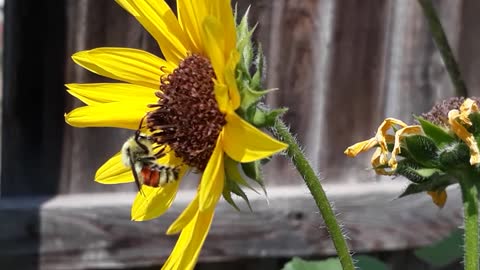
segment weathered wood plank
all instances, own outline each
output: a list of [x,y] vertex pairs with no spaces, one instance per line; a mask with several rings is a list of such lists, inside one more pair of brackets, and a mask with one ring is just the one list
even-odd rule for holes
[[[84,194],[56,197],[46,201],[42,198],[0,200],[0,265],[10,265],[16,262],[28,263],[28,257],[37,255],[42,269],[126,268],[160,264],[167,256],[176,239],[164,235],[164,231],[185,206],[193,195],[192,191],[183,191],[178,197],[173,207],[164,217],[147,222],[139,223],[130,221],[130,205],[134,195],[129,193],[114,194]],[[255,212],[237,212],[224,202],[218,205],[215,219],[201,255],[201,261],[222,261],[247,258],[306,256],[334,254],[334,249],[313,202],[304,188],[292,187],[270,188],[270,205],[259,195],[250,194]],[[431,202],[428,196],[421,195],[398,200],[393,200],[404,187],[404,183],[385,182],[376,184],[357,185],[327,186],[328,194],[333,201],[350,239],[349,243],[355,253],[404,249],[428,244],[445,236],[461,223],[460,197],[457,189],[452,190],[448,203],[443,210],[437,209]],[[40,242],[31,241],[31,234],[39,234]]]

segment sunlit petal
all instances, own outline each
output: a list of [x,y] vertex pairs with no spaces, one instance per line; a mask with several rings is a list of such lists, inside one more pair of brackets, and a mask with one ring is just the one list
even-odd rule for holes
[[133,182],[134,180],[133,175],[132,177],[131,169],[125,166],[124,165],[121,160],[121,153],[117,153],[100,167],[97,171],[95,177],[95,181],[104,184],[116,184]]
[[170,235],[178,233],[187,226],[190,222],[195,216],[198,210],[199,206],[199,199],[198,192],[195,197],[190,203],[176,220],[171,224],[166,233],[168,235]]
[[165,1],[155,0],[144,0],[140,1],[130,0],[116,0],[120,5],[136,18],[149,33],[155,38],[165,57],[168,61],[174,64],[178,64],[182,59],[186,57],[188,51],[192,50],[190,41],[180,26],[175,15]]
[[104,48],[98,48],[86,51],[82,51],[75,53],[72,57],[75,62],[81,66],[97,74],[114,79],[155,89],[159,89],[160,81],[161,76],[172,71],[174,67],[164,60],[152,54],[141,50],[128,48],[120,48],[106,47]]
[[65,115],[65,121],[70,125],[77,127],[109,127],[124,128],[134,130],[136,130],[142,117],[150,110],[145,103],[138,103],[116,102],[114,103],[107,103],[99,105],[90,105],[77,108]]
[[156,188],[144,185],[142,187],[140,192],[138,192],[131,209],[131,216],[132,220],[137,221],[144,221],[156,218],[163,214],[171,205],[177,193],[179,185],[181,181],[180,179],[170,183],[162,187],[156,187]]
[[162,268],[162,270],[171,270],[176,269],[189,270],[193,269],[198,258],[202,246],[206,238],[212,222],[214,214],[214,208],[203,212],[197,212],[195,217],[182,231],[176,244],[169,257]]
[[226,116],[227,123],[224,128],[224,149],[228,156],[241,163],[250,162],[268,157],[287,148],[287,145],[270,137],[253,126],[241,118],[237,114],[233,113]]
[[70,94],[88,105],[96,105],[104,103],[119,102],[131,101],[142,102],[149,104],[156,103],[158,99],[155,95],[156,89],[125,83],[90,83],[86,84],[67,84],[66,86]]
[[225,175],[224,166],[224,155],[222,147],[222,141],[224,136],[222,131],[217,140],[215,148],[209,160],[201,179],[199,189],[199,207],[200,211],[206,211],[210,209],[215,207],[216,204],[222,193],[223,189]]
[[225,39],[224,35],[223,28],[218,20],[211,16],[207,16],[203,22],[202,26],[202,39],[205,46],[206,53],[211,63],[216,75],[217,80],[222,84],[225,84],[224,71],[226,62],[226,58],[224,54]]

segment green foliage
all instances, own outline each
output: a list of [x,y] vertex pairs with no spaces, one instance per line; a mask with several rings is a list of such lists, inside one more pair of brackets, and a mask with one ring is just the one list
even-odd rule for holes
[[420,124],[425,134],[432,139],[435,143],[437,146],[442,147],[451,143],[455,141],[455,138],[451,135],[444,129],[420,117],[415,118]]
[[437,162],[436,163],[438,148],[433,140],[428,137],[419,135],[413,135],[405,137],[405,142],[409,152],[413,159],[424,166],[429,167],[435,167]]
[[463,231],[459,229],[454,231],[451,235],[444,239],[430,246],[418,249],[414,253],[417,257],[433,266],[438,267],[443,267],[461,259],[463,255],[463,251],[462,247],[463,243]]

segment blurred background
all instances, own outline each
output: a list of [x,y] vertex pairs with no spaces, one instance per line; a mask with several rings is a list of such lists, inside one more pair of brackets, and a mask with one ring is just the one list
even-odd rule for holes
[[[341,0],[238,0],[239,14],[243,14],[250,4],[250,24],[259,23],[254,35],[266,54],[268,67],[265,88],[279,88],[264,101],[272,106],[290,108],[284,118],[298,138],[313,165],[318,171],[346,231],[353,252],[372,255],[384,261],[393,269],[462,269],[458,259],[441,266],[432,266],[414,255],[416,248],[429,245],[447,236],[461,224],[462,214],[458,188],[451,188],[446,206],[439,210],[425,194],[396,200],[406,186],[404,179],[379,178],[369,168],[369,154],[351,160],[342,153],[349,145],[373,136],[377,127],[385,117],[395,117],[412,124],[412,115],[428,111],[436,102],[455,94],[417,1],[372,0],[368,1]],[[132,131],[103,128],[77,129],[64,124],[63,114],[83,104],[66,93],[64,83],[102,82],[108,81],[75,65],[70,57],[76,51],[109,46],[138,48],[161,55],[153,39],[131,16],[112,0],[66,0],[62,1],[0,0],[2,11],[1,19],[3,68],[0,203],[0,267],[8,269],[155,269],[167,258],[176,238],[163,235],[168,225],[186,205],[198,182],[198,175],[190,174],[171,211],[163,217],[150,222],[135,223],[130,221],[130,206],[136,191],[135,184],[102,185],[93,181],[96,169],[118,150]],[[270,204],[261,196],[249,193],[254,211],[250,212],[244,204],[240,214],[225,203],[220,204],[211,230],[201,254],[198,269],[280,269],[291,257],[318,258],[334,255],[334,250],[320,216],[301,179],[285,157],[279,156],[266,166],[265,175]],[[478,95],[480,59],[476,50],[480,45],[480,30],[477,19],[480,3],[471,0],[459,1],[442,0],[435,3],[471,95]],[[175,9],[175,1],[166,1]]]

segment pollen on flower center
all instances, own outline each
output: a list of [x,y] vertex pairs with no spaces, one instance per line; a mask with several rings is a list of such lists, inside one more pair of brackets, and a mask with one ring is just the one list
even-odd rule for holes
[[156,94],[159,99],[158,103],[149,106],[158,108],[147,115],[147,126],[153,133],[152,137],[158,144],[167,145],[175,152],[176,156],[181,158],[184,163],[200,171],[204,170],[215,147],[218,136],[223,127],[226,123],[225,116],[219,109],[214,93],[214,82],[215,74],[209,59],[196,54],[191,54],[181,62],[175,70],[167,76],[161,78],[161,84],[160,89]]

